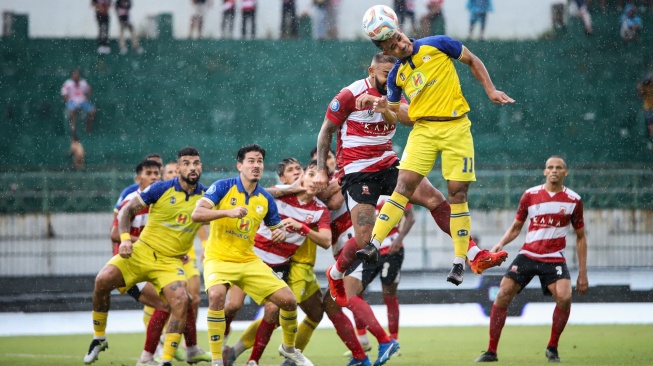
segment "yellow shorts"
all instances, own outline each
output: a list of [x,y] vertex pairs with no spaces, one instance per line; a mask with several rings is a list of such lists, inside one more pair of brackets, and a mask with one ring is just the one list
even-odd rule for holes
[[205,287],[207,290],[214,285],[225,284],[232,286],[238,286],[256,302],[259,304],[263,303],[268,296],[279,290],[288,286],[285,282],[276,276],[273,270],[260,259],[256,259],[250,262],[242,263],[222,261],[218,259],[206,259],[204,262],[204,277]]
[[439,154],[442,153],[442,175],[447,180],[463,182],[476,181],[475,174],[474,148],[471,130],[471,120],[466,116],[458,120],[450,122],[440,122],[417,120],[410,134],[398,168],[415,172],[426,177],[432,169]]
[[116,255],[107,262],[117,267],[121,272],[125,281],[126,287],[117,289],[122,293],[136,284],[140,282],[149,282],[153,284],[158,294],[161,293],[162,288],[173,282],[180,281],[187,282],[187,278],[181,260],[177,257],[170,257],[161,255],[145,244],[139,241],[133,244],[133,249],[131,257],[126,259]]
[[200,272],[198,268],[196,259],[190,258],[190,259],[187,263],[183,264],[183,268],[186,274],[186,277],[189,279],[195,276],[199,276]]
[[293,292],[296,298],[298,303],[301,303],[320,290],[320,286],[314,273],[312,265],[294,262],[291,261],[290,270],[288,280],[288,285]]

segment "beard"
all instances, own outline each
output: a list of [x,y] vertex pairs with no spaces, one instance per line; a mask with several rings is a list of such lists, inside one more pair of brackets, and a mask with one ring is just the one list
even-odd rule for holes
[[196,178],[192,178],[192,179],[187,176],[180,175],[181,180],[182,180],[188,184],[191,185],[195,185],[198,183],[201,176],[202,175],[198,173]]
[[374,79],[375,89],[382,95],[387,95],[387,90],[386,88],[387,82],[385,83],[380,83],[375,75]]

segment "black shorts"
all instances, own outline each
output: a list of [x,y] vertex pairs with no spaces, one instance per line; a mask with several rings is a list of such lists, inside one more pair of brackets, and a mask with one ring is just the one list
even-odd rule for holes
[[537,261],[530,258],[520,253],[510,265],[504,277],[512,279],[521,286],[520,292],[526,287],[535,276],[539,277],[542,289],[544,295],[548,296],[552,295],[547,286],[561,279],[571,279],[569,271],[565,262],[561,262],[553,263]]
[[287,283],[288,281],[290,268],[290,264],[288,262],[287,264],[275,265],[274,266],[269,264],[268,265],[273,271],[276,276],[280,279]]
[[380,272],[381,281],[383,285],[388,286],[399,282],[400,278],[400,273],[404,259],[404,249],[402,246],[397,253],[384,255],[380,256],[379,261],[375,264],[371,264],[365,263],[363,269],[362,281],[364,287],[367,287],[376,277]]
[[118,18],[120,23],[124,24],[128,24],[129,22],[129,15],[119,15]]
[[342,193],[345,198],[348,210],[352,210],[349,204],[350,199],[358,203],[365,204],[370,204],[376,207],[378,200],[381,195],[391,195],[395,189],[399,171],[397,167],[400,163],[397,161],[394,165],[378,172],[363,172],[351,173],[344,176],[342,180]]

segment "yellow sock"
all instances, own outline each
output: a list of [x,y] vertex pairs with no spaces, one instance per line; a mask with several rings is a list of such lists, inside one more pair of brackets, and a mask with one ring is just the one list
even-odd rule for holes
[[256,334],[258,328],[261,322],[261,318],[257,320],[253,321],[244,332],[241,336],[240,341],[241,339],[241,341],[245,347],[245,349],[249,349],[252,348],[255,342]]
[[105,332],[107,324],[108,312],[100,312],[92,311],[92,316],[94,332],[94,337],[105,337]]
[[150,319],[155,309],[149,306],[145,305],[143,309],[143,323],[145,327],[145,329],[147,329],[149,322]]
[[409,199],[402,195],[396,192],[393,192],[390,198],[384,204],[375,222],[372,234],[372,238],[377,241],[379,246],[384,241],[388,234],[399,222],[403,216],[406,204],[408,203]]
[[312,335],[318,324],[319,323],[314,321],[307,316],[306,316],[300,324],[299,324],[295,342],[295,347],[303,352],[311,338]]
[[287,347],[294,347],[297,330],[297,311],[286,311],[282,309],[280,311],[279,320],[282,330],[282,343]]
[[208,334],[209,340],[209,345],[213,360],[222,360],[222,346],[224,335],[226,329],[225,316],[224,310],[214,311],[209,309],[207,315]]
[[181,338],[181,333],[166,333],[165,336],[163,351],[162,360],[165,361],[171,361],[179,345]]
[[469,244],[469,238],[471,227],[471,218],[469,213],[468,204],[467,202],[459,204],[451,204],[450,228],[451,236],[453,241],[455,257],[464,258],[465,259]]

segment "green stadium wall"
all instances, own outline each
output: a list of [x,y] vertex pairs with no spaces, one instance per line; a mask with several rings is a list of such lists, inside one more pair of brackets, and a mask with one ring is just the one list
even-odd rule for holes
[[[103,56],[95,54],[95,40],[5,38],[0,40],[0,98],[2,102],[0,144],[0,168],[11,171],[31,167],[69,167],[67,124],[59,88],[77,66],[94,89],[92,100],[99,110],[92,134],[79,133],[87,154],[87,165],[100,168],[131,167],[148,152],[160,152],[168,161],[181,146],[192,145],[200,149],[204,162],[214,168],[233,168],[235,151],[244,144],[259,143],[269,150],[268,160],[273,162],[288,156],[296,156],[305,161],[316,140],[327,107],[333,96],[350,83],[367,75],[366,69],[376,49],[368,42],[311,41],[145,40],[145,55],[119,55],[113,42],[114,54]],[[550,154],[562,154],[575,164],[650,164],[652,154],[645,147],[645,129],[635,85],[645,74],[653,56],[653,37],[646,33],[640,43],[626,46],[619,40],[617,15],[599,16],[594,17],[597,36],[587,37],[581,33],[581,25],[573,18],[566,32],[552,33],[540,41],[516,42],[465,42],[466,46],[483,60],[496,86],[518,101],[515,105],[503,107],[493,105],[465,65],[456,63],[463,89],[470,104],[475,141],[477,168],[500,166],[539,166]],[[394,144],[402,148],[410,128],[399,127]],[[78,121],[78,130],[83,132],[83,121]],[[644,24],[653,24],[648,16]]]

